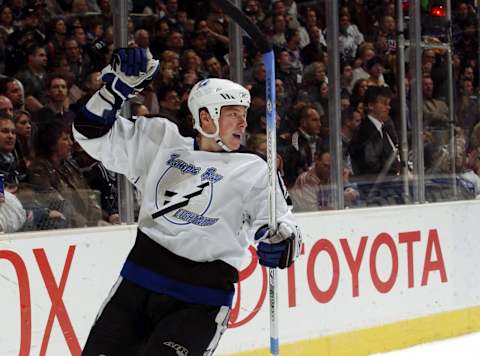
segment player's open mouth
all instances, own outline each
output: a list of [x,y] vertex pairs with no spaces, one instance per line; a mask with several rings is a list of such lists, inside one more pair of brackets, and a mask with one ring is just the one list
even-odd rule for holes
[[234,137],[238,139],[242,138],[241,137],[241,135],[239,134],[233,134]]

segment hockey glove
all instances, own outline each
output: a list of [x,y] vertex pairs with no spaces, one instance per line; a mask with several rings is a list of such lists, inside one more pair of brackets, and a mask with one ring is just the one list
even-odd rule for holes
[[142,91],[147,84],[155,77],[159,69],[159,61],[154,59],[149,50],[141,48],[120,48],[114,50],[111,63],[102,70],[101,74],[101,78],[106,84],[106,89],[113,95],[124,101]]
[[294,228],[283,222],[278,222],[276,231],[272,235],[267,225],[257,230],[255,235],[255,239],[258,243],[257,248],[257,256],[258,254],[260,264],[267,267],[283,269],[290,266],[300,253],[300,248],[302,241],[300,232],[296,227]]

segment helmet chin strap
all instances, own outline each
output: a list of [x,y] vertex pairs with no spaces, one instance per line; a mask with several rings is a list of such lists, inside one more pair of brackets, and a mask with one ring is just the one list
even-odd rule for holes
[[228,146],[224,144],[220,137],[217,135],[216,139],[215,137],[215,142],[225,151],[227,152],[231,152],[232,151]]
[[216,129],[215,133],[211,134],[205,133],[201,127],[197,127],[197,129],[200,133],[201,135],[205,137],[214,139],[217,145],[225,151],[228,152],[232,152],[232,151],[221,139],[219,133],[219,129],[218,120],[214,120],[214,122]]

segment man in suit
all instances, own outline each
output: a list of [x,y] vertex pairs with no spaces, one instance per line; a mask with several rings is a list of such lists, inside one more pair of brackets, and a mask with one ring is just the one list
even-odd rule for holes
[[353,138],[350,147],[350,151],[354,173],[357,175],[369,175],[376,181],[387,175],[395,175],[399,173],[399,167],[397,143],[397,136],[395,132],[394,126],[391,122],[389,115],[391,98],[392,94],[388,87],[372,86],[366,91],[365,102],[368,112],[368,116],[362,121],[356,134]]

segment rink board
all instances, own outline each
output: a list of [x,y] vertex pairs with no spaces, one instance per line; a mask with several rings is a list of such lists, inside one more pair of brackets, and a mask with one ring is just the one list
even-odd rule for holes
[[[465,333],[480,329],[480,289],[478,274],[480,262],[479,223],[480,201],[441,204],[297,214],[305,242],[302,256],[290,269],[279,273],[280,304],[279,308],[281,355],[365,355]],[[0,240],[0,355],[78,355],[98,310],[113,283],[134,239],[135,225],[97,229],[82,229],[29,234],[3,235]],[[221,341],[216,354],[268,355],[269,330],[266,269],[259,266],[252,251],[252,259],[242,272],[229,328]]]

